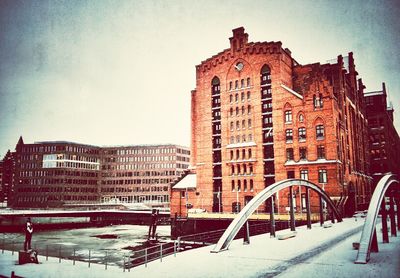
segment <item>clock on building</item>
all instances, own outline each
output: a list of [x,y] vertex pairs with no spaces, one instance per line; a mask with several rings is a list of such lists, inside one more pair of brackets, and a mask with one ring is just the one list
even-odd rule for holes
[[235,67],[237,71],[241,71],[242,70],[244,66],[243,63],[240,62],[236,64]]

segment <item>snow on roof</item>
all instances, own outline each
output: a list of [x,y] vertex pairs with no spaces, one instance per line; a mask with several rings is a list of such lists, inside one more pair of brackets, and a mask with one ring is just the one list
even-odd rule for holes
[[247,147],[256,146],[256,143],[252,141],[253,142],[247,142],[232,144],[227,145],[226,148],[232,148]]
[[176,183],[173,187],[173,189],[183,189],[192,188],[196,188],[197,182],[197,178],[196,174],[192,173],[187,175],[183,178],[183,179]]
[[292,94],[300,99],[303,99],[303,96],[300,94],[291,89],[283,84],[281,84],[282,89],[283,88]]

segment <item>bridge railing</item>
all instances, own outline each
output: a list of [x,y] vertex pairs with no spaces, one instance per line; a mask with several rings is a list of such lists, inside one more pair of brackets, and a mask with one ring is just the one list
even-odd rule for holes
[[[359,246],[355,263],[358,264],[366,264],[369,260],[371,251],[378,251],[378,245],[376,231],[376,227],[377,217],[381,209],[382,213],[382,225],[383,243],[388,242],[387,227],[387,216],[385,200],[385,195],[389,188],[394,184],[398,185],[397,191],[400,192],[399,181],[395,175],[388,174],[381,178],[376,187],[372,196],[368,210],[367,215],[360,239]],[[393,197],[391,195],[391,207],[390,211],[391,221],[391,230],[394,236],[396,232]],[[399,216],[400,202],[398,199],[397,205],[398,221],[400,221]]]
[[[274,210],[272,209],[274,206],[274,200],[272,196],[281,190],[288,188],[289,190],[289,196],[293,196],[293,186],[302,186],[306,188],[307,225],[311,229],[311,220],[310,197],[309,193],[310,189],[317,193],[320,198],[320,220],[322,225],[324,221],[323,205],[323,200],[325,201],[332,212],[332,222],[334,222],[334,216],[340,223],[342,220],[341,215],[327,193],[317,185],[307,180],[297,179],[289,179],[277,182],[265,188],[252,199],[247,204],[234,219],[221,237],[212,251],[214,254],[228,249],[229,245],[234,239],[242,227],[245,226],[246,232],[246,237],[245,242],[249,243],[250,233],[249,235],[248,221],[253,213],[257,210],[258,207],[268,199],[270,199],[271,209],[271,235],[275,235],[275,229]],[[293,199],[289,197],[290,217],[290,227],[291,231],[295,231],[295,219]]]

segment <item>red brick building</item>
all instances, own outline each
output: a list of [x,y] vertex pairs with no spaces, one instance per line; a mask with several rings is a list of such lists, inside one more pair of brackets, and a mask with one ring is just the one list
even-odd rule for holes
[[[239,210],[254,196],[270,184],[288,178],[303,178],[318,184],[326,190],[339,207],[349,213],[365,205],[369,201],[371,179],[369,175],[367,125],[363,95],[364,85],[357,75],[352,53],[347,57],[338,56],[334,63],[301,65],[292,56],[290,50],[283,48],[281,42],[248,42],[248,35],[242,27],[233,30],[229,48],[196,65],[196,89],[191,92],[191,121],[192,125],[191,164],[196,174],[196,191],[187,202],[194,208],[204,209],[210,212],[234,212]],[[288,192],[280,192],[276,197],[276,210],[283,213],[289,202]],[[297,208],[303,209],[305,195],[298,186],[293,197]],[[176,187],[172,194],[172,214],[184,194],[173,194],[184,189]],[[318,202],[314,199],[312,204],[318,207]]]
[[170,183],[182,174],[189,165],[190,152],[188,148],[172,144],[156,145],[141,145],[102,147],[63,141],[39,142],[31,144],[25,144],[21,137],[12,156],[12,160],[4,160],[3,167],[12,162],[12,169],[6,173],[11,173],[12,180],[3,174],[3,190],[6,181],[10,180],[12,191],[9,195],[9,201],[8,205],[16,208],[82,206],[87,205],[120,203],[125,204],[146,204],[150,206],[169,206],[170,196]]
[[385,83],[382,83],[382,90],[369,92],[365,93],[369,133],[369,144],[371,163],[371,171],[374,181],[374,185],[381,179],[384,174],[391,173],[400,175],[400,139],[393,123],[394,118],[393,115],[394,111],[392,106],[387,100],[387,95]]

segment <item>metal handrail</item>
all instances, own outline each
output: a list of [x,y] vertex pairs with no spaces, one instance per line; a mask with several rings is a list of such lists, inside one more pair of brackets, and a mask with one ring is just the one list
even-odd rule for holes
[[317,185],[311,182],[306,180],[296,179],[289,179],[277,182],[267,187],[254,197],[242,210],[234,220],[233,220],[212,251],[214,253],[222,251],[227,250],[230,244],[236,235],[253,213],[260,205],[274,194],[281,190],[292,186],[299,185],[309,188],[317,192],[327,203],[332,209],[338,220],[338,223],[342,221],[340,214],[330,198],[329,197],[326,192]]
[[387,174],[381,178],[376,187],[372,196],[368,210],[367,215],[360,239],[360,243],[355,262],[357,264],[365,264],[370,260],[371,245],[375,229],[377,217],[383,200],[386,192],[389,187],[394,183],[400,184],[396,176],[391,174]]

